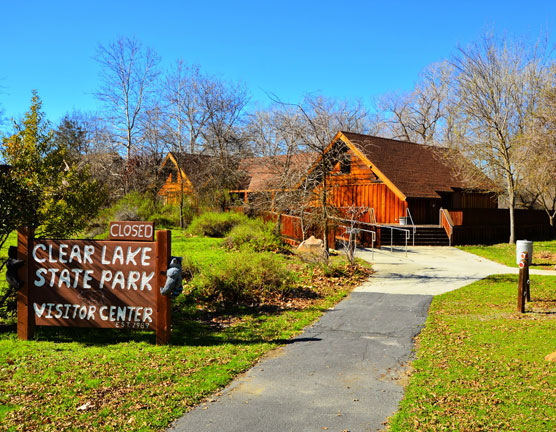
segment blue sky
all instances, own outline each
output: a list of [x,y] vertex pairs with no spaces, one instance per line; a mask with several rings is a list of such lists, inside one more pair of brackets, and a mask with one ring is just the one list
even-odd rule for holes
[[555,42],[556,8],[555,1],[396,1],[282,1],[278,2],[252,1],[144,1],[140,0],[84,1],[0,1],[1,30],[0,47],[0,105],[6,117],[19,117],[28,109],[32,89],[37,89],[49,119],[56,123],[66,113],[76,110],[95,110],[101,108],[92,94],[98,86],[99,67],[94,58],[99,43],[107,44],[121,36],[135,37],[161,54],[163,70],[180,58],[189,63],[199,64],[203,70],[229,80],[241,81],[248,87],[254,102],[268,103],[265,92],[273,92],[285,101],[298,102],[305,93],[319,93],[327,96],[371,102],[372,98],[387,92],[410,89],[425,66],[453,55],[458,44],[465,46],[489,29],[533,40],[543,33],[548,34],[551,42]]

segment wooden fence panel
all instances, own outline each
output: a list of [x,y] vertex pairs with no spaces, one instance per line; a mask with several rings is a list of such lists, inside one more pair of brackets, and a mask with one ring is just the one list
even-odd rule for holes
[[[283,239],[290,245],[295,246],[303,241],[303,233],[301,219],[300,217],[286,214],[282,214],[280,224],[280,233]],[[345,231],[345,229],[338,226],[338,221],[330,218],[329,225],[329,248],[336,248],[336,240],[340,240]],[[372,244],[372,234],[363,232],[358,235],[357,243],[361,245],[370,247]],[[318,238],[322,238],[322,230],[317,226],[309,226],[306,230],[306,238],[312,235]],[[262,216],[265,221],[277,222],[279,216],[275,213],[265,212]],[[379,247],[380,232],[376,232],[374,246]],[[369,216],[366,212],[361,218],[361,222],[368,222]],[[372,229],[378,231],[378,228],[372,228],[368,226],[362,226],[362,228],[370,230]]]

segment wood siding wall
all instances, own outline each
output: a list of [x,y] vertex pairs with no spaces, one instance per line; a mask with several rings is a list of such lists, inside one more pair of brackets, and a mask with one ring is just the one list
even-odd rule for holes
[[158,192],[158,195],[163,196],[166,204],[179,204],[182,187],[183,182],[183,190],[184,196],[191,195],[195,192],[194,191],[191,182],[187,178],[181,179],[179,175],[175,169],[175,172],[170,174],[169,175],[166,181]]
[[[450,210],[449,212],[455,226],[479,226],[483,225],[500,226],[509,226],[509,209],[465,209],[463,210]],[[516,209],[514,213],[516,225],[548,225],[549,221],[548,217],[544,211],[540,210],[532,210]]]
[[[340,163],[336,165],[327,179],[329,186],[329,198],[328,202],[333,206],[339,208],[346,208],[352,206],[373,208],[376,216],[376,221],[383,224],[392,223],[399,223],[399,218],[405,215],[407,203],[395,195],[393,191],[380,181],[370,168],[365,165],[356,155],[350,152],[351,161],[349,174],[342,173]],[[364,221],[369,222],[368,217]]]
[[[454,230],[453,245],[491,244],[508,242],[510,235],[509,226],[502,226],[498,225],[494,226],[484,225],[479,226],[455,226]],[[525,226],[519,225],[515,228],[516,239],[524,239],[537,241],[554,239],[556,235],[554,228],[549,225],[529,225]]]
[[452,194],[451,204],[448,208],[457,209],[498,209],[498,199],[495,194],[483,193],[472,193],[457,191]]
[[[449,210],[450,215],[454,224],[454,244],[460,245],[471,244],[486,244],[507,242],[509,238],[509,209],[465,209],[463,210]],[[540,210],[530,210],[516,209],[515,213],[516,239],[545,240],[554,238],[556,231],[549,225],[549,220],[545,212]]]
[[399,223],[399,218],[404,216],[407,206],[406,202],[399,199],[385,184],[379,183],[374,184],[352,185],[336,185],[332,186],[331,191],[330,203],[336,207],[344,208],[351,206],[374,208],[377,223]]
[[[296,246],[303,241],[303,237],[301,217],[283,214],[281,216],[280,233],[283,239],[290,245]],[[345,228],[338,225],[338,221],[330,218],[329,223],[329,248],[336,248],[343,238],[346,238]],[[372,241],[372,234],[367,232],[362,232],[357,235],[357,245],[380,247],[380,228],[374,228],[367,226],[360,226],[366,230],[371,230],[375,231],[375,242]],[[312,235],[318,238],[322,238],[322,230],[317,227],[313,226],[306,229],[306,238]],[[278,217],[278,213],[264,212],[262,218],[266,221],[276,222]]]

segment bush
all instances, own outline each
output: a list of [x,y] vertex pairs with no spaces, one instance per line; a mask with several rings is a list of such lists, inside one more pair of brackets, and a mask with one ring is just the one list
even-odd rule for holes
[[350,273],[349,269],[348,264],[339,262],[333,262],[330,261],[326,264],[322,265],[322,268],[324,276],[329,278],[334,277],[338,278],[341,277],[347,277]]
[[193,219],[188,229],[188,233],[199,236],[218,237],[225,237],[231,230],[235,226],[243,222],[248,222],[249,220],[245,215],[237,213],[226,213],[206,212]]
[[258,252],[265,251],[271,251],[276,252],[284,250],[284,246],[280,238],[274,232],[272,224],[262,222],[261,220],[249,220],[239,224],[232,228],[225,240],[225,246],[230,249],[239,249],[246,247]]
[[[106,231],[109,221],[116,220],[145,221],[150,221],[154,222],[157,228],[166,227],[166,228],[177,227],[180,225],[180,211],[179,206],[173,205],[163,205],[161,200],[158,196],[151,193],[142,194],[135,191],[127,194],[110,207],[103,210],[99,219],[89,226],[89,233],[95,235]],[[183,215],[185,226],[192,220],[196,210],[191,204],[187,203],[184,207]]]
[[[288,295],[296,286],[295,274],[287,269],[285,263],[275,255],[270,253],[257,253],[249,251],[231,253],[220,263],[205,270],[201,273],[196,273],[188,284],[189,294],[198,301],[223,303],[228,304],[242,303],[259,304],[264,303],[266,299],[284,296]],[[199,271],[196,267],[188,264],[188,271]]]

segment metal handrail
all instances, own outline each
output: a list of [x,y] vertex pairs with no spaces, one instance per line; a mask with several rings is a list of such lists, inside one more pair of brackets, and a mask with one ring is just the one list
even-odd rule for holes
[[[366,232],[371,233],[371,251],[372,255],[371,259],[375,260],[374,259],[374,245],[376,241],[376,232],[371,230],[367,230],[359,228],[356,229],[357,232]],[[351,227],[348,227],[344,225],[338,225],[338,227],[345,228],[349,235],[348,229],[349,230],[351,230]],[[354,240],[354,249],[356,249],[356,239],[357,237],[355,235]],[[355,253],[354,251],[354,255],[355,257]]]
[[[449,240],[449,246],[451,246],[452,239],[454,226],[451,220],[451,218],[447,210],[442,208],[440,208],[439,213],[439,218],[440,226],[444,228],[448,236]],[[443,218],[447,223],[449,227],[449,233],[448,231],[442,222],[443,222]]]
[[412,245],[415,246],[416,227],[411,214],[411,213],[408,206],[406,209],[406,217],[410,217],[408,218],[410,219],[413,232],[413,241]]
[[[401,231],[405,233],[405,252],[407,257],[407,247],[408,239],[411,237],[410,230],[396,227],[391,225],[372,223],[365,222],[359,221],[355,221],[355,223],[363,225],[378,227],[383,228],[388,228],[391,230],[390,237],[391,240],[390,251],[393,252],[393,231],[396,230]],[[330,217],[330,219],[337,220],[341,222],[351,222],[348,220],[334,217]]]

